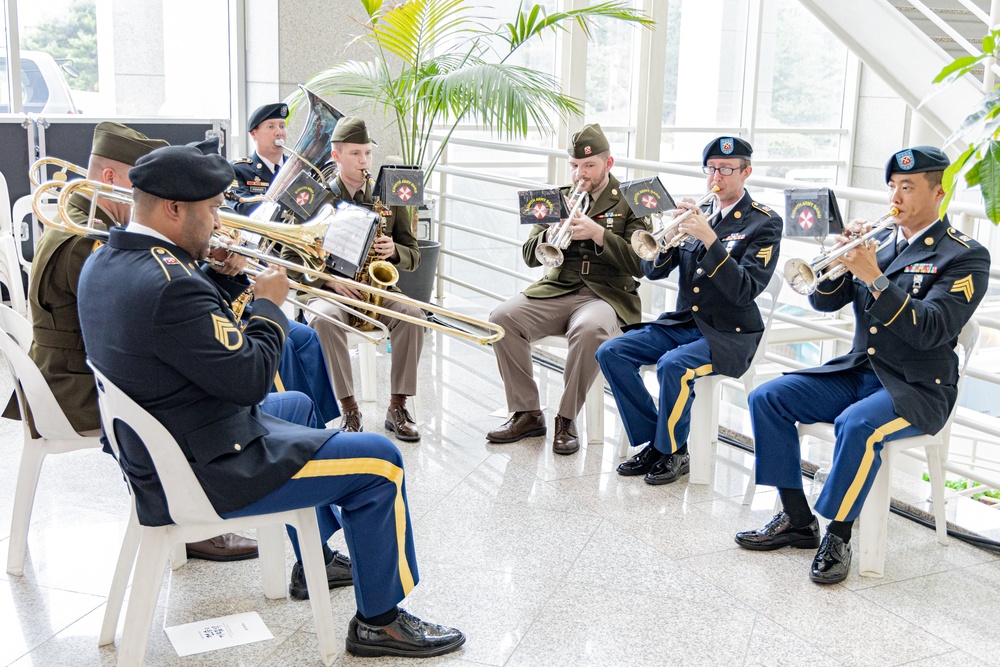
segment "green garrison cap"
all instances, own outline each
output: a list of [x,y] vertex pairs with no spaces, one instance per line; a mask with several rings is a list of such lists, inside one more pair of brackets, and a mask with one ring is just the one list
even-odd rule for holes
[[364,120],[358,117],[346,116],[338,121],[331,137],[331,142],[338,143],[365,144],[374,143],[368,131]]
[[157,149],[138,160],[136,164],[128,173],[129,178],[135,188],[164,199],[189,202],[194,202],[209,199],[220,194],[230,186],[235,177],[234,170],[227,160],[219,154],[217,137],[183,146],[169,146]]
[[595,123],[585,125],[581,130],[573,135],[571,141],[571,146],[568,151],[570,157],[580,159],[596,155],[609,150],[610,145],[599,124]]
[[891,174],[904,172],[915,173],[920,172],[943,171],[950,165],[950,160],[939,148],[923,145],[902,150],[896,153],[888,160],[885,170],[885,179],[888,184]]
[[138,159],[157,148],[168,146],[168,142],[157,139],[152,139],[140,132],[116,122],[101,122],[95,128],[92,144],[91,154],[107,158],[130,165],[135,165]]

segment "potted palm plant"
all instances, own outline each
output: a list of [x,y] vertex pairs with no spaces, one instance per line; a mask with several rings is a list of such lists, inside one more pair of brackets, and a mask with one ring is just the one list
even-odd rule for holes
[[[564,30],[576,23],[589,38],[596,19],[620,20],[651,28],[654,21],[622,0],[596,2],[587,7],[548,14],[540,5],[521,2],[510,22],[479,16],[470,0],[358,0],[365,14],[362,24],[365,31],[356,39],[371,48],[371,61],[342,61],[314,75],[305,86],[319,94],[357,97],[391,118],[398,133],[402,161],[423,168],[428,181],[452,135],[460,123],[473,123],[506,140],[525,138],[532,127],[551,133],[556,118],[582,114],[582,102],[560,92],[559,81],[551,75],[513,62],[513,56],[527,43]],[[420,276],[410,276],[410,289],[401,286],[410,296],[428,301],[438,256],[435,242],[423,242],[421,268],[426,271],[425,288],[412,285]],[[300,92],[288,99],[293,111],[304,100]],[[431,129],[441,130],[444,140],[431,140]]]

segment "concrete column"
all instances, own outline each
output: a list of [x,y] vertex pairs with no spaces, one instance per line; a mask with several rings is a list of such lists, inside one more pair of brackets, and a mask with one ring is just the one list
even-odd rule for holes
[[165,56],[164,47],[163,0],[113,0],[113,21],[112,28],[113,42],[115,105],[117,114],[124,116],[156,115],[166,98],[165,87]]

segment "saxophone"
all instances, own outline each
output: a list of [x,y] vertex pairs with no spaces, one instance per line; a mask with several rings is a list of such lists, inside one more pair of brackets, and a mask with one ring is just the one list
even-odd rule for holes
[[[354,281],[382,289],[386,289],[396,284],[399,278],[398,269],[388,261],[381,259],[375,251],[373,243],[364,262],[359,268]],[[385,219],[388,209],[381,201],[377,195],[373,192],[373,211],[379,215],[379,226],[376,237],[385,235]],[[362,331],[369,331],[375,328],[373,324],[357,317],[351,316],[350,325]],[[383,298],[363,291],[364,302],[376,306],[380,306]],[[362,171],[366,184],[374,184],[374,180],[368,170]],[[368,310],[361,310],[362,313],[372,318],[376,318],[378,313]]]

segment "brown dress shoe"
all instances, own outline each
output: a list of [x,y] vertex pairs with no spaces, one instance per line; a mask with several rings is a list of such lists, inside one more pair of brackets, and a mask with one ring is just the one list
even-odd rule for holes
[[416,425],[413,419],[409,414],[405,407],[392,407],[387,410],[385,422],[385,428],[395,433],[397,439],[408,442],[419,441],[420,435]]
[[562,455],[568,455],[577,452],[579,448],[579,442],[577,433],[575,427],[574,420],[557,415],[555,419],[555,431],[553,441],[553,452]]
[[340,426],[341,430],[345,432],[363,432],[363,421],[362,414],[357,410],[350,410],[343,413]]
[[544,436],[546,432],[543,414],[533,415],[528,412],[515,412],[502,426],[487,433],[486,439],[495,443],[507,443],[514,442],[526,437]]
[[224,562],[252,559],[258,557],[258,549],[256,540],[230,533],[186,545],[187,558]]

